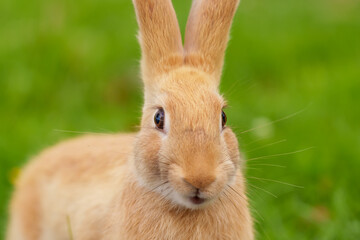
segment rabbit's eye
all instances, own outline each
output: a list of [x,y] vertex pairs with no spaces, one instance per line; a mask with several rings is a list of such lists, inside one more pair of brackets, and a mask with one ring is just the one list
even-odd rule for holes
[[222,111],[222,127],[224,128],[227,121],[227,117],[224,111]]
[[164,128],[165,114],[163,109],[161,107],[156,113],[154,117],[154,122],[156,126],[158,129],[162,129]]

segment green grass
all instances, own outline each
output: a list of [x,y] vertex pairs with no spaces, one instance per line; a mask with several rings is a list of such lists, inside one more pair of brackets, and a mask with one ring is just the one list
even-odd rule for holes
[[[249,191],[259,239],[295,240],[308,239],[360,239],[360,123],[360,2],[356,0],[275,0],[271,1],[243,0],[235,19],[227,54],[221,89],[231,106],[227,111],[229,124],[237,131],[242,150],[248,159],[312,148],[298,153],[249,161],[246,173],[250,184]],[[62,132],[55,129],[91,132],[133,131],[139,122],[142,99],[142,86],[138,76],[139,47],[135,37],[137,29],[134,14],[130,0],[29,1],[21,0],[0,2],[0,213],[1,232],[5,230],[7,219],[6,209],[12,188],[11,176],[14,171],[42,149],[66,138],[74,137],[79,134]],[[191,1],[173,0],[183,31]],[[241,134],[245,130],[288,116],[301,110],[305,110],[293,117]],[[269,179],[303,186],[299,188],[268,181],[261,181],[253,177]],[[276,198],[261,189],[271,192]],[[276,167],[269,164],[287,167]]]

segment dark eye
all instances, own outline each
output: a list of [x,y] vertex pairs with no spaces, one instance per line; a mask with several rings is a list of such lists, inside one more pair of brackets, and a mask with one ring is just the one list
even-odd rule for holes
[[224,111],[223,110],[221,114],[222,120],[222,127],[224,128],[227,121],[227,117]]
[[158,129],[162,129],[164,128],[165,114],[163,109],[161,107],[156,113],[154,117],[154,122],[156,126]]

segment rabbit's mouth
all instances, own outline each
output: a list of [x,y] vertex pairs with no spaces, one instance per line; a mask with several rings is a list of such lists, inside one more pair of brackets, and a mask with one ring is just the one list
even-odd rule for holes
[[199,196],[192,196],[194,197],[190,197],[190,200],[193,204],[198,205],[199,205],[205,202],[206,200],[206,199],[198,197]]
[[196,210],[197,209],[201,209],[207,206],[211,203],[217,198],[209,196],[199,193],[200,194],[195,194],[193,193],[189,195],[187,194],[183,194],[175,190],[170,194],[168,194],[173,202],[179,205],[183,206],[187,208]]

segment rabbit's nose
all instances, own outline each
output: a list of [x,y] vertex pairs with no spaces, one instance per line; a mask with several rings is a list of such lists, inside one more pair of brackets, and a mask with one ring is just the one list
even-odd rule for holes
[[213,183],[216,179],[217,178],[213,175],[205,174],[197,174],[195,175],[187,175],[184,179],[183,177],[183,181],[195,188],[198,189],[204,189]]

